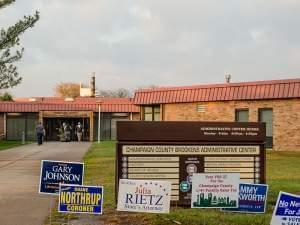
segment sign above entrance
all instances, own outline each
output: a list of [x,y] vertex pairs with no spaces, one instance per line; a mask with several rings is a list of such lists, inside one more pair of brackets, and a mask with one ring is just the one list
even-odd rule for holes
[[91,112],[87,111],[43,111],[42,114],[43,117],[46,118],[89,118]]
[[117,123],[117,153],[116,190],[118,190],[119,179],[161,180],[171,182],[171,203],[189,206],[191,203],[192,179],[194,173],[238,173],[242,182],[249,183],[265,183],[265,125],[261,123],[191,122],[152,122],[130,121],[121,121]]

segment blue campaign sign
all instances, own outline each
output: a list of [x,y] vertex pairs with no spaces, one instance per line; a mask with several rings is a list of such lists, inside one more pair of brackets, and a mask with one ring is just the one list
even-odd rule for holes
[[103,196],[103,186],[92,186],[76,185],[60,184],[59,201],[58,211],[65,213],[79,213],[98,214],[102,214]]
[[300,225],[300,196],[291,194],[290,193],[280,192],[277,201],[273,214],[271,222],[271,225]]
[[41,165],[40,181],[39,188],[39,193],[46,194],[53,194],[58,195],[59,191],[59,183],[83,185],[84,163],[74,162],[51,161],[46,160],[42,160]]
[[256,184],[240,183],[239,188],[239,206],[238,208],[234,208],[222,209],[222,211],[236,212],[253,213],[265,213],[267,197],[268,189],[268,185],[260,184]]

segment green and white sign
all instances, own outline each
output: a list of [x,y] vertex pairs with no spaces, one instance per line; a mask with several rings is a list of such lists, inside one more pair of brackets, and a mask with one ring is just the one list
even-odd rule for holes
[[192,192],[191,207],[194,208],[238,208],[239,189],[240,177],[239,173],[200,173],[198,174],[193,174],[192,181]]
[[190,183],[189,183],[186,181],[182,181],[179,186],[180,190],[180,191],[184,192],[188,192],[189,191],[191,187]]

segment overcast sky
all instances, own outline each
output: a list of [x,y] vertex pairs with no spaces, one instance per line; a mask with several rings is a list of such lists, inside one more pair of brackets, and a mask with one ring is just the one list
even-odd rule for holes
[[64,0],[17,0],[15,3],[0,11],[0,27],[6,27],[13,24],[24,15],[33,14],[35,10],[40,11],[41,18],[36,25],[21,37],[21,42],[25,49],[24,57],[18,64],[18,70],[24,81],[10,91],[16,96],[54,96],[53,87],[60,82],[88,82],[92,72],[96,72],[96,84],[98,88],[105,89],[125,88],[130,89],[151,85],[164,86],[174,86],[224,82],[224,74],[228,73],[232,74],[232,82],[277,79],[300,78],[300,0],[186,0]]

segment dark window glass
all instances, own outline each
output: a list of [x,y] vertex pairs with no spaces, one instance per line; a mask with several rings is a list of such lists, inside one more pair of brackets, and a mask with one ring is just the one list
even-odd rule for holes
[[238,109],[235,111],[236,115],[235,113],[236,122],[248,122],[249,120],[249,113],[248,109]]
[[271,148],[273,145],[273,110],[271,109],[259,109],[259,122],[265,122],[266,124],[266,130],[267,144],[266,142],[267,147]]

